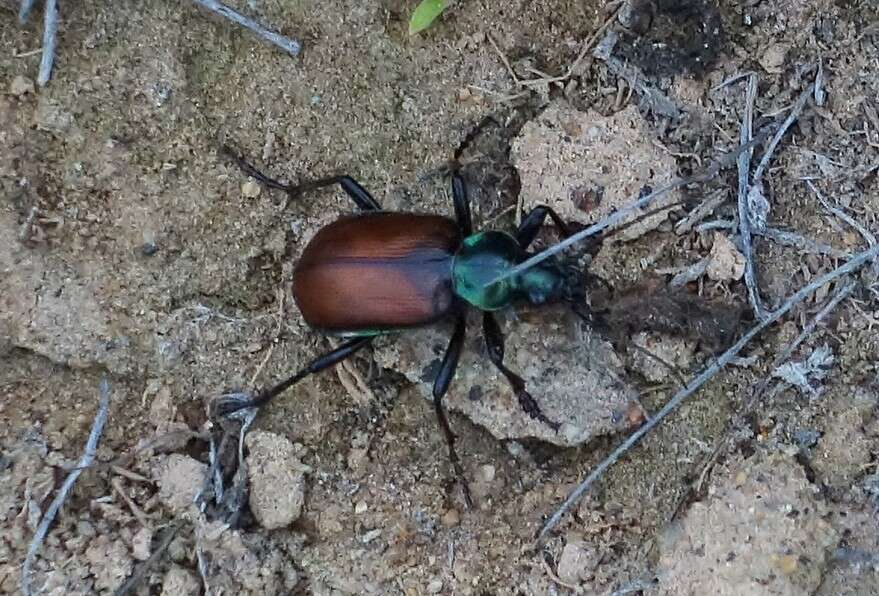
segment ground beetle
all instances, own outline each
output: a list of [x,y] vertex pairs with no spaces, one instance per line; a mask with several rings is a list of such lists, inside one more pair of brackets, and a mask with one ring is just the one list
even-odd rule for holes
[[483,331],[489,358],[509,382],[524,412],[557,430],[559,424],[548,419],[525,388],[523,379],[504,366],[504,339],[493,312],[522,300],[534,305],[572,299],[571,277],[558,261],[551,258],[517,276],[486,286],[504,271],[530,256],[527,250],[549,215],[563,236],[568,234],[566,225],[552,209],[543,205],[535,207],[524,218],[513,236],[501,231],[473,232],[465,182],[456,170],[451,174],[455,219],[434,215],[383,211],[377,201],[350,176],[340,175],[288,186],[266,176],[226,147],[243,171],[267,187],[284,191],[293,198],[304,192],[338,184],[354,202],[361,213],[342,217],[318,231],[305,248],[293,274],[293,296],[306,322],[320,332],[345,338],[345,342],[284,381],[247,400],[231,396],[215,404],[217,414],[226,415],[241,409],[261,406],[303,378],[339,363],[370,343],[375,336],[431,324],[446,317],[455,317],[455,327],[433,386],[434,407],[446,440],[451,460],[469,506],[471,499],[442,402],[457,367],[465,338],[466,304],[483,311]]

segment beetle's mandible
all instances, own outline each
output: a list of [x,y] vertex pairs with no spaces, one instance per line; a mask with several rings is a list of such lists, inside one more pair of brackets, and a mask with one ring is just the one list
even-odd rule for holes
[[532,417],[558,430],[558,423],[545,417],[535,399],[526,391],[524,380],[504,365],[504,338],[492,311],[523,301],[537,306],[571,297],[569,277],[557,260],[549,259],[518,275],[493,284],[485,284],[529,257],[528,248],[549,216],[563,236],[568,234],[567,226],[553,210],[541,204],[529,212],[513,235],[499,231],[473,231],[465,182],[457,171],[452,172],[452,190],[455,218],[436,215],[383,211],[377,201],[351,177],[342,175],[289,186],[264,175],[226,147],[243,171],[267,187],[278,189],[295,198],[306,191],[338,184],[357,206],[359,213],[342,217],[318,231],[305,248],[293,274],[293,296],[306,322],[318,331],[346,339],[339,347],[323,355],[289,378],[249,399],[221,398],[215,405],[218,415],[227,415],[242,409],[261,406],[303,378],[337,364],[370,343],[375,336],[428,325],[445,318],[455,318],[455,327],[433,386],[434,407],[448,445],[450,458],[469,506],[471,498],[442,403],[455,372],[464,343],[467,306],[482,310],[482,325],[489,358],[509,382],[523,410]]

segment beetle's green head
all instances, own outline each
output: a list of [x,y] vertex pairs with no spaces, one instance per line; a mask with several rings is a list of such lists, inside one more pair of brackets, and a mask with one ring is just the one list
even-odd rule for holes
[[547,259],[528,269],[514,278],[520,292],[532,305],[540,305],[558,301],[566,294],[567,282],[564,274],[554,259]]
[[496,278],[527,258],[527,253],[521,249],[513,237],[503,232],[485,231],[465,238],[453,262],[453,279],[455,294],[477,308],[488,311],[503,308],[518,300],[524,300],[536,306],[562,299],[567,293],[567,277],[555,259],[548,259],[520,274],[491,283]]

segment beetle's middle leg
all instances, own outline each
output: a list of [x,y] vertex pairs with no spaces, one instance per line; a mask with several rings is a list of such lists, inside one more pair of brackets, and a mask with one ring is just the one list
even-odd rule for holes
[[454,446],[455,436],[451,429],[442,403],[442,399],[447,391],[455,372],[463,347],[466,330],[466,317],[464,312],[458,316],[453,334],[446,351],[439,371],[433,385],[433,395],[435,409],[440,426],[443,431],[448,447],[450,460],[461,485],[467,507],[472,509],[473,505],[468,483]]
[[489,357],[492,362],[506,378],[510,384],[519,402],[520,406],[531,418],[541,421],[557,431],[561,426],[544,415],[539,405],[526,389],[524,380],[509,369],[503,364],[504,350],[504,339],[499,326],[492,312],[483,312],[483,331]]
[[528,248],[535,238],[544,224],[546,217],[549,216],[558,229],[561,236],[565,238],[571,235],[571,231],[569,227],[555,211],[546,205],[538,205],[529,212],[522,221],[516,232],[516,239],[523,250]]
[[220,417],[227,416],[237,411],[249,408],[256,408],[261,407],[305,377],[331,367],[354,354],[372,341],[373,336],[354,338],[342,344],[335,349],[315,359],[307,366],[285,380],[262,392],[254,398],[243,400],[235,395],[221,397],[213,403],[213,410],[216,416]]
[[223,146],[223,151],[233,159],[242,171],[267,187],[285,191],[293,198],[304,192],[336,184],[340,185],[345,192],[362,211],[381,211],[381,206],[368,191],[351,177],[346,175],[335,176],[316,180],[295,185],[287,185],[267,176],[227,146]]

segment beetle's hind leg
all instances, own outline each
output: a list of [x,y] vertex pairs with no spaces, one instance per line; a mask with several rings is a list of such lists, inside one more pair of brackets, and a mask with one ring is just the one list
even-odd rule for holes
[[444,396],[448,389],[455,372],[463,347],[466,330],[466,316],[462,313],[457,319],[454,332],[448,346],[439,371],[433,385],[433,399],[438,422],[443,432],[448,446],[449,457],[457,477],[461,485],[467,507],[472,509],[473,505],[470,490],[461,464],[455,449],[455,436],[450,427],[442,402]]
[[284,191],[292,197],[297,197],[304,192],[336,184],[340,185],[343,190],[362,211],[381,211],[381,205],[372,197],[370,193],[351,177],[346,175],[335,176],[302,183],[297,185],[287,185],[265,175],[228,146],[223,146],[223,152],[234,160],[242,171],[267,187]]
[[504,339],[499,326],[493,314],[489,312],[483,312],[483,331],[490,360],[506,378],[510,384],[516,396],[523,411],[532,418],[550,426],[553,430],[558,431],[560,427],[558,423],[551,420],[544,415],[539,405],[526,389],[524,380],[510,370],[503,364],[504,350]]

